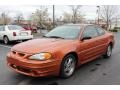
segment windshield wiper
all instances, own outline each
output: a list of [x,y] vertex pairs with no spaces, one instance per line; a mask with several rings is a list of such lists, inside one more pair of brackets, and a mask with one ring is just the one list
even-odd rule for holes
[[46,36],[44,37],[51,38],[58,38],[65,39],[63,37],[57,36]]

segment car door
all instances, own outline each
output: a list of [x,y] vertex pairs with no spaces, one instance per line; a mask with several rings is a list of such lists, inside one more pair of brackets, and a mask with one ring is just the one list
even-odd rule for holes
[[97,41],[98,45],[96,49],[98,53],[99,54],[97,55],[102,54],[106,51],[107,45],[107,38],[105,34],[105,29],[104,31],[101,27],[97,26],[96,27],[97,31],[99,35],[99,37],[97,37]]
[[98,45],[97,40],[98,42],[97,38],[98,40],[97,36],[98,38],[98,33],[95,27],[95,26],[90,25],[90,26],[85,27],[85,28],[82,34],[82,38],[87,37],[91,37],[91,39],[84,40],[80,42],[79,47],[79,55],[81,59],[81,63],[85,63],[95,58],[96,58],[97,54],[96,46]]
[[0,26],[0,40],[3,40],[4,28],[4,26]]

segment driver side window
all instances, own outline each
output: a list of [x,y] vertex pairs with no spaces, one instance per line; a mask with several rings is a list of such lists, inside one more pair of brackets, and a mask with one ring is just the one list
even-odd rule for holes
[[83,37],[89,37],[93,38],[98,36],[98,34],[96,28],[93,26],[87,26],[84,31],[83,33]]

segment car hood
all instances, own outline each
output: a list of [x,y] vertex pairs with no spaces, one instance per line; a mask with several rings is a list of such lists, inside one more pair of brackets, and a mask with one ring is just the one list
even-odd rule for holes
[[[69,45],[73,43],[74,41],[75,40],[70,40],[60,39],[46,38],[43,38],[39,39],[35,39],[24,42],[16,45],[12,47],[12,51],[13,50],[21,52],[28,53],[34,54],[32,53],[46,52],[51,52],[55,50],[57,48],[62,47],[66,45]],[[62,49],[64,48],[60,48]]]

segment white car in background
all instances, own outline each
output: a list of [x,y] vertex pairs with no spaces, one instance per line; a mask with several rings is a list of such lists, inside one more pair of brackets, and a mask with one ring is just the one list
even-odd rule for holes
[[3,40],[5,44],[8,44],[9,41],[15,41],[24,40],[28,40],[33,38],[33,36],[30,30],[28,31],[27,31],[23,28],[21,26],[15,25],[1,25],[0,28],[0,40]]

